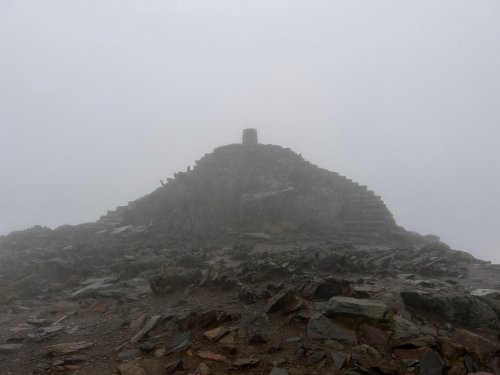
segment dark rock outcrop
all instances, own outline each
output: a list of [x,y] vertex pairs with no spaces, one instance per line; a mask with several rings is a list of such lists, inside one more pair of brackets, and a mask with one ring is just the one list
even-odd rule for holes
[[121,226],[132,224],[136,226],[152,225],[170,236],[192,236],[205,237],[223,234],[242,233],[267,233],[280,236],[309,234],[367,238],[400,234],[404,231],[396,225],[394,219],[382,200],[371,191],[339,174],[316,167],[292,151],[278,146],[260,144],[251,146],[235,144],[218,148],[197,162],[195,167],[187,172],[177,174],[163,186],[146,196],[101,218],[100,223],[119,221]]
[[476,327],[497,327],[499,323],[498,318],[494,310],[487,304],[472,296],[466,295],[458,295],[450,293],[445,293],[427,292],[415,290],[411,291],[402,291],[401,295],[406,305],[412,308],[418,312],[432,316],[465,326]]

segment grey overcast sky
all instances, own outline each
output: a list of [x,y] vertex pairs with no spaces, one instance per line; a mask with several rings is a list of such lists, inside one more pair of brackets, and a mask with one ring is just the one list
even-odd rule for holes
[[0,234],[38,224],[52,227],[96,220],[103,213],[158,188],[159,181],[188,166],[218,145],[239,142],[242,128],[257,127],[261,141],[290,147],[317,165],[339,172],[370,187],[382,196],[400,225],[423,234],[436,233],[454,248],[466,250],[480,258],[500,262],[500,0],[343,0],[162,1],[102,0],[0,0]]

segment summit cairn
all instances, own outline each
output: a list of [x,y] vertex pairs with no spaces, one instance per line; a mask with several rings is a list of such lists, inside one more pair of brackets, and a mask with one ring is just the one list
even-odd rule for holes
[[148,226],[170,237],[179,238],[202,238],[253,233],[265,233],[274,237],[296,238],[310,235],[358,241],[365,240],[373,241],[395,239],[407,233],[396,222],[380,197],[367,188],[339,174],[315,166],[290,149],[275,145],[258,144],[257,129],[244,129],[242,143],[219,147],[196,162],[194,168],[175,174],[173,179],[167,179],[167,183],[150,194],[102,218],[103,223],[114,219],[122,228],[128,225],[139,226]]

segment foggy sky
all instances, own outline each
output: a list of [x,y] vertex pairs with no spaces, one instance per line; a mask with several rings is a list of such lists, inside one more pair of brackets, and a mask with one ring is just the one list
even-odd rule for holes
[[261,142],[291,147],[313,163],[345,175],[369,187],[382,196],[398,223],[409,230],[440,235],[452,247],[469,251],[475,256],[500,263],[500,4],[498,0],[290,1],[168,1],[96,0],[50,1],[0,0],[0,234],[38,224],[53,227],[96,220],[102,214],[154,190],[161,180],[186,167],[219,145],[239,142],[243,127],[258,127]]

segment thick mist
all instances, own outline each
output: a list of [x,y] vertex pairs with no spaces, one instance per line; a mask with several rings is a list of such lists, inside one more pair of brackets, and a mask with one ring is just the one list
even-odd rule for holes
[[284,1],[54,1],[1,0],[0,4],[0,235],[38,224],[52,227],[95,220],[103,213],[158,188],[159,182],[221,145],[239,142],[243,127],[258,127],[260,141],[292,148],[317,165],[338,172],[368,186],[382,196],[398,223],[409,230],[437,234],[454,248],[470,251],[475,256],[500,263],[500,22],[500,2],[494,1]]

